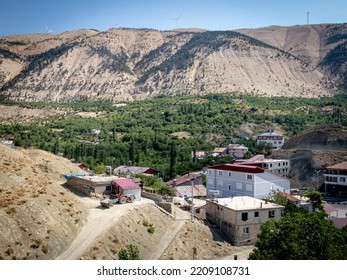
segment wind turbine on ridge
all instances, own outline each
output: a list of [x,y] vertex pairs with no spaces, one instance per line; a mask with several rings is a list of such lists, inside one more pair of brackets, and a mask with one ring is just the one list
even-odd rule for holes
[[178,27],[178,22],[180,18],[182,15],[182,14],[177,17],[175,18],[169,18],[169,19],[177,21],[176,22],[176,30]]
[[45,26],[47,34],[50,34],[54,32],[48,28],[47,24],[45,24]]

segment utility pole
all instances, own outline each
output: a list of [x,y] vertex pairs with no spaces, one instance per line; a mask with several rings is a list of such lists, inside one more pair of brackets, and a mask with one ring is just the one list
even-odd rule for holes
[[192,184],[191,189],[191,220],[194,221],[194,212],[193,214],[194,208],[193,200],[194,192],[194,179],[191,180],[191,186]]
[[113,176],[113,162],[115,159],[116,158],[112,158],[111,169],[111,173]]
[[318,174],[322,171],[320,170],[315,170],[316,174],[316,189],[318,192]]
[[307,14],[307,25],[309,25],[309,16],[310,12],[305,13]]

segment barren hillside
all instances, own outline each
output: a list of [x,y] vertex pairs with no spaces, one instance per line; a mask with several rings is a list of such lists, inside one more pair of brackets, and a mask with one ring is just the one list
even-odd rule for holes
[[0,222],[1,226],[0,243],[0,259],[52,259],[55,255],[63,250],[80,230],[85,218],[83,204],[78,203],[72,193],[66,190],[60,185],[64,180],[62,174],[82,171],[66,159],[58,157],[40,150],[32,149],[9,148],[0,143]]
[[[215,92],[250,92],[267,95],[316,97],[338,93],[335,84],[330,81],[330,77],[334,78],[336,83],[344,83],[345,64],[343,59],[338,59],[341,70],[333,73],[334,54],[329,54],[333,49],[345,40],[345,25],[320,25],[322,26],[279,27],[251,30],[239,30],[243,33],[231,31],[181,30],[163,32],[149,29],[113,29],[103,32],[92,30],[69,31],[61,34],[23,35],[0,38],[0,83],[2,96],[15,100],[40,101],[99,100],[112,100],[116,101],[140,99],[158,95],[187,94],[201,94]],[[329,53],[328,59],[320,68],[316,68]]]
[[[228,258],[232,259],[235,254],[241,259],[247,259],[249,253],[253,250],[254,246],[244,246],[238,247],[232,246],[223,239],[215,230],[211,229],[200,220],[196,220],[193,222],[189,220],[189,212],[181,212],[179,217],[186,217],[183,219],[175,219],[159,210],[159,209],[150,203],[145,206],[134,209],[113,224],[111,228],[98,237],[81,258],[84,259],[107,259],[105,260],[118,259],[118,251],[130,244],[135,245],[139,248],[140,258],[144,260],[170,259],[177,260],[206,259],[207,260]],[[154,227],[154,234],[148,233],[148,227],[144,225],[147,222]],[[193,248],[196,248],[197,255],[193,256]]]
[[329,78],[333,79],[334,82],[347,89],[347,79],[346,75],[347,67],[347,24],[318,24],[316,25],[292,26],[291,27],[273,26],[256,29],[243,29],[238,31],[258,39],[283,50],[301,59],[307,63],[312,67],[321,71]]
[[[10,148],[0,143],[0,222],[1,226],[0,243],[0,259],[12,260],[17,259],[111,259],[117,259],[119,250],[130,244],[139,246],[141,259],[193,259],[191,254],[193,246],[197,248],[196,259],[210,259],[231,258],[234,254],[238,254],[240,258],[246,259],[253,247],[233,247],[200,221],[189,222],[190,213],[179,209],[175,210],[176,220],[156,207],[152,201],[146,199],[125,205],[117,205],[110,209],[102,209],[98,199],[80,196],[63,187],[64,179],[62,174],[71,173],[81,173],[81,170],[68,160],[37,149]],[[148,226],[144,226],[144,221],[155,228],[153,235],[148,232]]]

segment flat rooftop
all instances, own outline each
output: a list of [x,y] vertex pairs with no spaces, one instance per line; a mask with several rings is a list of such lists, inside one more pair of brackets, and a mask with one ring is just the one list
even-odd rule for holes
[[112,180],[120,178],[117,176],[80,176],[82,177],[77,176],[81,179],[84,180],[86,180],[97,183],[107,182],[111,182]]
[[228,208],[236,211],[241,210],[254,210],[262,208],[263,209],[265,209],[284,208],[283,206],[276,204],[268,202],[267,203],[263,200],[247,196],[239,196],[235,197],[223,198],[219,198],[216,200],[207,200],[209,201]]

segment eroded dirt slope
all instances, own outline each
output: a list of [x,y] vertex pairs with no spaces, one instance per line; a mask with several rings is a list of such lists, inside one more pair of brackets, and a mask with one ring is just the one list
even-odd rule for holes
[[61,185],[64,181],[63,174],[74,172],[82,173],[80,169],[76,167],[68,160],[37,149],[10,148],[0,143],[0,223],[1,227],[0,234],[0,259],[52,259],[68,245],[83,225],[85,217],[85,207],[77,201],[75,195],[65,189]]

